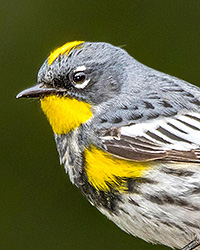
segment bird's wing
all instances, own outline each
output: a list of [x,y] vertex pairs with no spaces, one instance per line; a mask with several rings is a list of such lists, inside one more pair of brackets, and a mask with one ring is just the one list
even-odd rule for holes
[[200,162],[200,113],[194,112],[188,112],[176,115],[172,117],[163,117],[150,120],[136,124],[109,129],[100,131],[100,136],[104,144],[106,151],[118,157],[125,159],[136,161],[150,161],[158,159],[162,159],[168,161],[183,161]]

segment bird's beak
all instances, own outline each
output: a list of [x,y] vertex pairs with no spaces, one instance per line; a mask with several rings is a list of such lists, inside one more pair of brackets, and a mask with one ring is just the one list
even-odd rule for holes
[[16,98],[28,98],[41,97],[52,94],[57,94],[61,93],[66,92],[66,89],[58,88],[49,88],[47,87],[43,84],[38,84],[34,86],[24,90],[17,94]]

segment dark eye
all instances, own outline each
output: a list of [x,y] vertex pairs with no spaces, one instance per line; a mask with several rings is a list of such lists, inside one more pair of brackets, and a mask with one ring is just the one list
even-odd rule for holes
[[87,86],[90,81],[90,79],[88,73],[86,75],[86,67],[83,65],[76,67],[70,76],[71,81],[74,87],[79,89],[83,89]]
[[84,82],[86,78],[86,76],[84,72],[78,72],[74,73],[73,77],[73,81],[78,84],[80,84]]

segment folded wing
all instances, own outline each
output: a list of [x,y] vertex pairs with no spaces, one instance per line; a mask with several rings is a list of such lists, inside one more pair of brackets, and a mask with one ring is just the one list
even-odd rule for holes
[[200,114],[195,112],[179,114],[172,117],[163,117],[136,124],[100,131],[101,137],[108,152],[118,157],[135,161],[150,161],[158,159],[167,161],[200,162]]

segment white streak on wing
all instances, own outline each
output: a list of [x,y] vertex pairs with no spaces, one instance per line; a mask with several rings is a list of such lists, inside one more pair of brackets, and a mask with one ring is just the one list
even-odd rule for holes
[[194,112],[190,113],[191,115],[200,119],[200,113],[197,113]]
[[[183,133],[178,130],[177,130],[166,124],[162,126],[164,128],[170,132],[171,133],[179,137],[191,142],[192,143],[196,144],[200,144],[200,131],[196,131],[194,132],[191,128],[191,133],[187,132],[187,134]],[[179,128],[178,126],[177,128]]]
[[[200,144],[200,122],[190,117],[185,116],[186,112],[185,114],[180,114],[173,117],[164,117],[151,120],[137,124],[129,126],[121,127],[120,131],[122,135],[132,137],[138,137],[142,136],[154,142],[159,145],[161,145],[163,149],[167,150],[168,149],[185,150],[185,151],[193,149],[198,148]],[[172,134],[180,138],[180,141],[169,137],[168,135],[161,132],[157,130],[159,127],[163,128],[168,131]],[[151,132],[166,141],[166,143],[158,140],[154,138],[147,134],[147,132]],[[192,112],[187,114],[189,114],[195,117],[200,119],[200,114]],[[181,122],[181,121],[185,122],[199,129],[199,130],[190,127]],[[170,123],[178,128],[176,129],[166,123]],[[182,130],[183,132],[179,131],[178,129]]]
[[175,119],[171,119],[169,122],[173,125],[182,130],[186,133],[190,133],[194,130],[192,129],[186,125],[179,121]]
[[179,119],[183,121],[196,127],[200,129],[200,122],[197,121],[189,117],[185,116],[181,116]]

